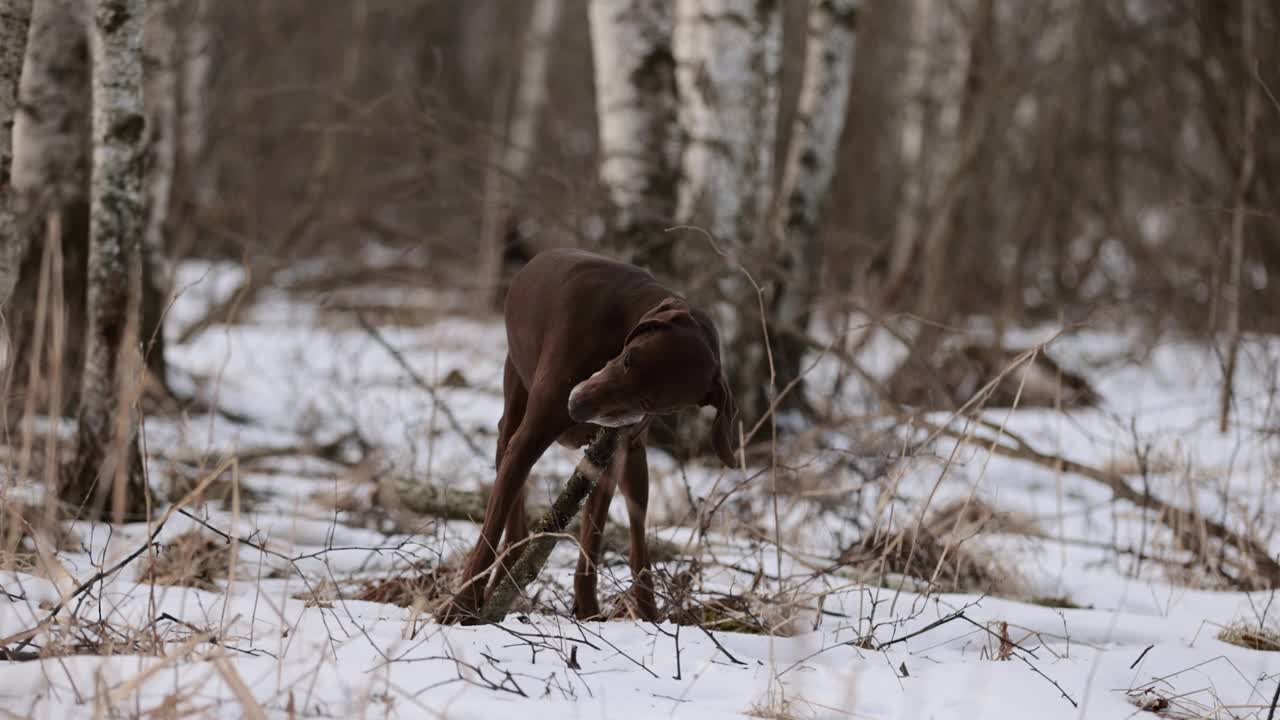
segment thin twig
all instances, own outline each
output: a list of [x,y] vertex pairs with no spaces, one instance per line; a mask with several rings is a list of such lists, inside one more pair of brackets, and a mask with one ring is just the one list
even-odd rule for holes
[[721,652],[734,664],[742,666],[748,665],[737,658],[726,649],[714,635],[714,634],[700,623],[694,625],[708,637],[717,648]]
[[467,433],[449,407],[440,396],[435,387],[425,381],[413,368],[401,352],[384,338],[380,332],[367,319],[363,313],[355,313],[356,319],[361,326],[396,362],[410,377],[418,387],[427,393],[435,405],[445,416],[452,429],[457,433],[474,455],[478,457],[486,457],[485,453],[479,448]]
[[1078,708],[1078,703],[1062,688],[1060,684],[1051,678],[1023,656],[1014,654],[1021,660],[1034,672],[1042,677],[1053,685],[1072,706]]
[[1275,720],[1277,705],[1280,700],[1280,681],[1278,681],[1276,689],[1271,702],[1267,718],[1267,720]]
[[94,585],[118,572],[153,546],[159,534],[170,517],[205,489],[228,467],[234,464],[234,458],[225,462],[210,473],[185,496],[176,503],[168,508],[149,534],[147,541],[111,567],[101,570],[75,588],[72,592],[57,603],[40,623],[29,629],[0,640],[0,647],[5,647],[14,641],[20,643],[12,651],[20,651],[27,647],[38,634],[50,625],[59,612],[69,603],[86,592]]
[[875,648],[878,652],[898,643],[903,642],[933,630],[941,626],[962,618],[967,619],[964,614],[964,610],[961,609],[935,621],[918,630],[882,643],[877,644]]
[[[1205,553],[1203,540],[1194,530],[1199,529],[1209,536],[1235,547],[1252,560],[1254,571],[1271,585],[1280,583],[1280,565],[1258,541],[1193,511],[1173,505],[1151,494],[1135,490],[1121,475],[1062,457],[1041,452],[1027,445],[1013,447],[998,440],[984,445],[989,452],[1011,458],[1032,462],[1054,470],[1078,475],[1096,481],[1110,488],[1115,496],[1140,508],[1154,511],[1163,523],[1193,552]],[[970,442],[966,434],[917,418],[916,422],[936,436],[944,436],[962,442]]]

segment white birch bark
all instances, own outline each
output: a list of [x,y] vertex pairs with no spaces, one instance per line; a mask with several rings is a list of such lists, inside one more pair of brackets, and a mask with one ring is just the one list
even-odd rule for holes
[[177,160],[178,109],[177,41],[171,6],[163,3],[155,3],[148,6],[144,29],[146,53],[146,69],[145,86],[147,121],[146,146],[149,154],[146,173],[148,210],[147,227],[145,239],[148,253],[156,252],[158,256],[163,256],[165,226],[168,216],[172,184]]
[[807,315],[809,305],[816,293],[822,249],[820,235],[821,210],[834,174],[838,148],[846,117],[853,70],[855,33],[853,24],[858,0],[811,0],[802,84],[793,121],[779,194],[775,232],[775,251],[770,255],[791,273],[784,280],[786,289],[777,297],[779,318],[785,322],[792,322]]
[[620,254],[659,272],[670,272],[670,244],[661,231],[675,221],[680,157],[680,134],[678,125],[674,59],[672,49],[673,19],[670,0],[591,0],[589,11],[600,147],[599,177],[609,193],[613,213],[611,225]]
[[[562,0],[536,0],[532,5],[516,80],[515,95],[510,112],[504,140],[493,148],[492,159],[498,166],[488,168],[485,181],[485,213],[479,287],[483,297],[494,298],[494,290],[501,282],[505,225],[513,208],[504,200],[515,193],[502,192],[504,188],[521,187],[528,179],[535,155],[539,132],[548,98],[547,72],[555,33],[561,12]],[[495,99],[495,122],[501,123],[505,114],[505,96]]]
[[189,168],[198,198],[210,191],[201,180],[205,175],[198,172],[209,133],[209,85],[214,63],[210,22],[212,0],[191,0],[191,14],[183,25],[182,40],[182,57],[179,62],[181,107],[178,114],[180,152],[184,167]]
[[[975,168],[990,119],[990,95],[969,78],[975,74],[981,76],[986,70],[994,28],[994,0],[976,0],[967,42],[954,47],[965,57],[963,63],[954,63],[958,70],[959,92],[953,95],[959,100],[943,112],[938,121],[945,128],[943,136],[949,140],[944,151],[950,166],[939,191],[932,215],[920,242],[921,263],[923,270],[919,309],[922,316],[938,323],[945,322],[947,283],[950,272],[949,261],[954,238],[958,235],[956,224],[976,182]],[[921,336],[929,341],[917,343],[923,352],[931,352],[931,342],[941,326],[934,324],[923,326]]]
[[902,165],[905,169],[903,186],[895,237],[890,257],[887,286],[892,287],[899,283],[908,270],[918,236],[918,219],[923,212],[923,197],[921,160],[926,140],[926,91],[929,45],[929,18],[926,0],[907,0],[907,11],[910,30],[903,90],[903,107],[899,149]]
[[[132,438],[134,420],[121,379],[121,358],[136,347],[143,239],[146,228],[143,198],[143,166],[146,121],[143,101],[142,40],[145,6],[143,0],[95,0],[91,27],[92,71],[92,170],[90,188],[90,245],[88,301],[89,326],[78,423],[76,463],[69,490],[72,502],[97,504],[104,498],[105,480],[116,478],[113,506],[118,515],[124,508],[124,484],[117,480],[128,477],[128,494],[135,508],[139,502],[134,471],[138,452]],[[123,434],[118,423],[129,423]]]
[[61,201],[83,197],[88,165],[86,142],[87,125],[84,110],[87,104],[88,70],[84,48],[86,40],[86,14],[83,0],[34,0],[19,88],[20,109],[14,124],[12,182],[21,211],[41,214]]
[[534,154],[534,150],[548,97],[547,71],[552,45],[561,12],[561,0],[535,0],[530,17],[509,128],[503,166],[510,179],[520,182],[527,178]]
[[700,263],[702,273],[688,273],[691,293],[700,294],[708,281],[714,282],[723,301],[717,319],[725,348],[727,380],[735,388],[743,420],[751,425],[767,411],[775,378],[766,351],[768,339],[763,335],[757,293],[731,266],[742,266],[757,276],[763,275],[759,257],[767,251],[764,237],[770,204],[776,124],[781,37],[781,12],[773,0],[677,0],[673,46],[679,99],[679,120],[684,140],[677,213],[678,221],[705,229],[728,258],[730,267],[699,244],[681,245],[678,265],[691,270]]
[[[853,72],[857,0],[810,0],[803,77],[792,125],[777,203],[773,236],[774,246],[769,254],[777,270],[772,322],[783,329],[775,359],[781,384],[801,380],[801,360],[807,347],[803,341],[790,336],[790,331],[807,333],[812,307],[817,296],[823,250],[821,240],[821,211],[834,175],[838,148],[845,122]],[[794,389],[789,407],[802,410],[805,406],[802,388]]]
[[677,84],[680,98],[679,117],[685,136],[678,214],[681,221],[703,225],[730,254],[739,254],[757,238],[769,207],[777,110],[777,78],[780,60],[781,26],[778,4],[767,0],[677,0],[674,42]]
[[[1220,398],[1219,432],[1225,434],[1229,429],[1233,389],[1241,342],[1240,301],[1246,238],[1249,194],[1257,165],[1256,148],[1256,134],[1260,101],[1257,84],[1249,81],[1244,93],[1241,135],[1242,147],[1239,173],[1235,183],[1232,219],[1230,227],[1230,250],[1225,288],[1225,303],[1227,347],[1223,381]],[[1256,49],[1256,13],[1253,0],[1245,0],[1240,9],[1242,65],[1247,68],[1257,62]]]
[[18,89],[31,13],[31,0],[0,0],[0,308],[6,306],[16,285],[18,269],[25,246],[26,233],[20,231],[13,205],[14,194],[11,188],[11,172],[13,153],[12,131],[18,106]]
[[509,4],[506,0],[472,0],[460,19],[460,26],[457,31],[460,36],[461,65],[459,69],[467,98],[487,97],[495,92],[495,75],[502,74],[494,72],[495,61],[505,55],[494,51],[494,44],[504,31],[502,12]]
[[171,287],[171,269],[168,262],[170,223],[174,178],[177,170],[179,121],[179,46],[174,6],[169,3],[150,3],[147,8],[144,29],[144,103],[148,119],[145,145],[147,156],[145,176],[146,190],[146,230],[144,235],[140,333],[148,365],[157,381],[164,386],[167,382],[162,317]]

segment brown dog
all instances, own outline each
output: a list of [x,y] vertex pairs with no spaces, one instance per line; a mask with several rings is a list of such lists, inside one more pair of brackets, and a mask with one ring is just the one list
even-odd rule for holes
[[599,426],[627,427],[605,475],[587,501],[574,589],[574,614],[581,619],[600,617],[596,588],[596,566],[601,554],[601,536],[615,485],[620,487],[628,505],[633,600],[637,614],[646,619],[657,619],[645,537],[648,485],[645,439],[648,417],[700,406],[716,407],[712,446],[727,466],[734,466],[732,423],[737,410],[721,371],[718,335],[711,318],[659,283],[645,270],[583,251],[555,250],[538,254],[514,276],[506,299],[505,316],[509,347],[504,374],[504,411],[498,427],[497,476],[485,513],[481,535],[470,554],[463,573],[464,585],[439,614],[440,622],[474,622],[484,596],[485,576],[492,566],[505,527],[505,548],[525,540],[528,530],[524,507],[525,483],[531,467],[554,441],[576,449],[587,443]]

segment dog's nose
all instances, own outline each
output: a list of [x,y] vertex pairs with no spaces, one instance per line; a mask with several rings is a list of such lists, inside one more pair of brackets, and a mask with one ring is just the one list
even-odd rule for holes
[[581,390],[584,385],[580,383],[572,389],[567,402],[568,410],[571,419],[578,423],[586,422],[590,419],[589,414],[583,412]]

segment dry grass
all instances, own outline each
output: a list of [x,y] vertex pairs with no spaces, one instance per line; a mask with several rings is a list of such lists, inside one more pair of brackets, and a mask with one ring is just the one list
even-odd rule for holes
[[897,574],[927,581],[935,590],[945,592],[978,592],[998,594],[1011,594],[999,590],[1010,587],[1010,572],[998,570],[991,559],[972,552],[964,545],[948,543],[926,526],[873,534],[844,552],[840,559],[842,563],[862,568],[873,576]]
[[1025,596],[1025,583],[1014,569],[1007,566],[973,539],[984,533],[999,533],[1035,535],[1038,531],[1031,519],[1019,515],[998,512],[979,500],[973,499],[944,505],[918,526],[885,532],[873,532],[841,554],[841,562],[854,566],[873,576],[900,575],[923,580],[936,592],[978,592],[1009,597]]
[[699,601],[689,595],[679,607],[668,607],[667,619],[675,624],[700,626],[713,631],[763,635],[777,634],[777,629],[770,627],[761,614],[764,599],[738,594],[726,594]]
[[771,683],[767,695],[751,705],[744,714],[749,717],[761,718],[765,720],[800,720],[801,716],[794,702],[786,697],[780,684],[776,680]]
[[785,701],[774,703],[758,703],[754,705],[745,712],[745,716],[760,718],[766,720],[799,720],[799,717],[792,708],[792,703]]
[[391,577],[367,581],[361,589],[354,594],[353,599],[422,609],[433,607],[451,595],[455,586],[461,581],[461,565],[455,562],[442,564],[428,569],[408,570]]
[[49,508],[19,501],[6,500],[0,502],[0,568],[21,570],[33,567],[37,559],[38,552],[74,549],[78,541],[77,536],[55,518],[50,517]]
[[229,545],[196,529],[178,536],[171,542],[163,546],[159,552],[145,564],[139,576],[139,582],[151,582],[159,585],[184,586],[215,592],[222,590],[218,582],[227,578],[229,569]]
[[1223,627],[1217,634],[1217,639],[1230,644],[1249,649],[1270,652],[1280,651],[1280,631],[1253,623],[1240,621]]
[[957,499],[934,510],[926,521],[926,525],[936,533],[956,540],[983,534],[1006,534],[1030,536],[1040,535],[1040,529],[1032,518],[1024,514],[997,510],[978,497],[965,500]]
[[[264,495],[240,482],[235,473],[228,471],[221,474],[200,491],[193,501],[195,505],[207,503],[213,506],[230,509],[234,500],[238,497],[239,506],[241,510],[251,509],[263,501]],[[201,479],[200,475],[175,470],[171,475],[168,490],[171,498],[177,499],[196,489]]]

